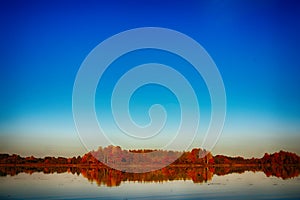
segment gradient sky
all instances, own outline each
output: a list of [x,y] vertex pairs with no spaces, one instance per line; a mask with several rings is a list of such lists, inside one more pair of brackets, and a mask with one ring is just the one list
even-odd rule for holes
[[[249,157],[262,156],[264,152],[273,152],[281,149],[300,153],[300,94],[299,90],[300,82],[300,4],[296,1],[164,1],[145,1],[109,1],[105,2],[89,1],[13,1],[1,2],[0,11],[1,34],[0,41],[0,56],[1,60],[0,77],[0,152],[4,152],[38,156],[53,155],[71,156],[81,154],[86,152],[77,135],[72,114],[72,93],[75,77],[82,62],[91,50],[102,41],[115,34],[129,29],[149,26],[170,28],[181,32],[193,38],[203,46],[216,63],[224,81],[227,97],[227,116],[223,132],[217,144],[213,150],[213,154],[240,155]],[[144,92],[138,92],[134,95],[138,105],[144,102],[147,105],[154,102],[144,101],[149,98],[148,94],[162,93],[157,101],[163,104],[165,99],[176,103],[176,99],[163,88],[148,86]],[[133,117],[140,125],[150,120],[139,115],[139,106],[133,106]],[[111,69],[112,83],[121,70]],[[199,146],[202,141],[196,139],[193,146]],[[182,72],[194,76],[191,70]],[[171,110],[176,113],[176,109],[171,106]],[[207,109],[204,102],[203,110]],[[96,107],[101,110],[101,106]]]

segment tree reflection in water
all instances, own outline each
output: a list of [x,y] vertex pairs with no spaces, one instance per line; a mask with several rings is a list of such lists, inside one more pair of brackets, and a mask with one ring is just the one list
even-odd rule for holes
[[118,186],[123,182],[127,181],[142,182],[160,182],[178,180],[191,180],[195,183],[203,183],[211,180],[214,174],[220,176],[233,173],[243,173],[247,171],[257,172],[262,171],[268,176],[274,176],[279,178],[286,179],[299,176],[300,170],[300,165],[247,165],[225,166],[189,167],[191,166],[169,166],[152,172],[142,173],[128,173],[101,166],[93,165],[73,165],[57,166],[53,165],[45,166],[16,166],[0,166],[0,176],[6,176],[8,175],[13,176],[22,173],[26,173],[31,174],[37,172],[43,172],[44,174],[59,173],[70,173],[80,175],[80,174],[91,182],[96,182],[98,186],[105,185],[109,187]]

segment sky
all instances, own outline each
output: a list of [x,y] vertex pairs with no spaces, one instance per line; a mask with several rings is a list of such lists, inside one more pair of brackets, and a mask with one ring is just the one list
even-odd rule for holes
[[[222,133],[213,150],[213,154],[240,155],[247,157],[260,157],[266,152],[274,152],[282,149],[300,154],[299,142],[300,138],[300,62],[299,58],[300,46],[300,4],[296,1],[170,1],[144,0],[146,1],[3,1],[0,7],[0,65],[0,152],[15,153],[25,156],[31,155],[40,156],[52,155],[59,156],[82,155],[87,151],[79,137],[73,120],[72,105],[72,92],[77,73],[86,56],[101,42],[120,32],[139,27],[161,27],[175,30],[187,35],[202,45],[214,61],[222,77],[226,91],[227,105],[226,119]],[[116,60],[103,76],[98,86],[95,101],[97,116],[114,139],[115,144],[122,144],[118,139],[109,121],[113,119],[108,112],[109,98],[114,84],[132,65],[150,62],[161,62],[181,71],[191,82],[200,101],[199,106],[204,116],[204,129],[208,123],[210,106],[209,95],[200,76],[190,69],[190,65],[172,53],[149,49],[133,52]],[[178,125],[178,100],[168,88],[152,84],[139,89],[133,94],[129,105],[132,118],[137,124],[143,126],[149,123],[148,108],[154,104],[162,104],[169,113],[165,128],[170,128],[164,135],[169,139]],[[199,147],[204,135],[196,137],[191,147]],[[159,144],[150,141],[145,147],[160,148]]]

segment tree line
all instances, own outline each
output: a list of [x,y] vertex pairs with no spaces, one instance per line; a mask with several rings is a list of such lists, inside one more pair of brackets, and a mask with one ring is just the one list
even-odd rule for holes
[[158,150],[149,150],[145,149],[141,150],[125,150],[118,146],[114,146],[110,145],[110,146],[103,148],[99,146],[98,150],[89,152],[84,155],[70,158],[48,156],[43,158],[37,158],[33,156],[27,157],[22,157],[18,155],[0,154],[0,164],[27,164],[53,165],[57,164],[64,165],[98,165],[102,167],[116,165],[130,165],[139,164],[148,165],[165,164],[165,166],[170,165],[200,165],[204,166],[209,165],[300,165],[300,157],[294,153],[282,151],[271,154],[266,153],[262,158],[256,158],[246,159],[242,157],[232,157],[221,155],[214,156],[208,151],[197,148],[185,152]]

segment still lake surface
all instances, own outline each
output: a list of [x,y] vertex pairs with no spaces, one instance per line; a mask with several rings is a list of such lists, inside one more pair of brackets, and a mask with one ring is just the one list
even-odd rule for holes
[[[263,171],[246,171],[238,173],[230,173],[219,175],[211,173],[208,177],[202,178],[200,182],[190,176],[181,176],[171,175],[176,178],[164,179],[159,180],[159,175],[155,175],[152,182],[149,178],[155,174],[137,175],[131,175],[125,176],[120,174],[123,178],[119,180],[118,175],[109,171],[102,173],[93,174],[93,170],[86,172],[77,173],[73,171],[55,171],[50,173],[41,171],[19,171],[13,174],[10,168],[8,173],[1,172],[0,181],[0,199],[300,199],[300,176],[295,176],[286,178],[278,177],[271,175],[268,177]],[[189,170],[186,174],[192,174],[195,170],[198,174],[199,169],[193,170]],[[99,177],[96,180],[93,176]]]

